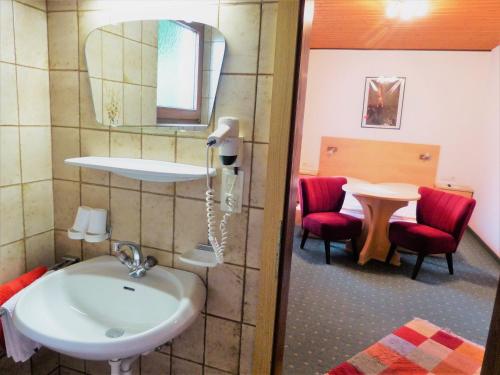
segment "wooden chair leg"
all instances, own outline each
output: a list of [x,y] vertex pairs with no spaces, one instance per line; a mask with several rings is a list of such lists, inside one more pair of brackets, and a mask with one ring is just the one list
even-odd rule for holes
[[300,246],[301,249],[304,249],[305,244],[307,239],[308,239],[309,232],[306,228],[305,230],[304,228],[302,238]]
[[447,262],[448,264],[449,274],[452,275],[454,274],[453,266],[453,262],[452,253],[447,253],[446,256]]
[[395,253],[397,246],[395,243],[391,243],[391,245],[387,256],[385,262],[386,264],[390,264],[391,260]]
[[359,256],[357,248],[356,239],[354,238],[352,238],[351,241],[352,252],[353,258],[356,261],[358,261]]
[[326,264],[331,264],[330,255],[330,241],[326,240],[324,240],[325,254]]
[[426,255],[427,254],[419,253],[418,256],[416,263],[413,270],[412,277],[410,277],[414,280],[415,280],[418,274],[422,264]]

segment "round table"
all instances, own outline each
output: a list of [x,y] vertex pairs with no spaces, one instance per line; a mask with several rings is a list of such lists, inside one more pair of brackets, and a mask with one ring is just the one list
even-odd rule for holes
[[[360,203],[362,207],[364,216],[362,234],[360,239],[363,246],[359,253],[359,264],[363,265],[371,259],[375,259],[381,261],[385,261],[390,245],[388,237],[389,221],[394,212],[399,209],[408,205],[409,201],[419,200],[418,187],[410,184],[394,183],[387,183],[375,184],[358,182],[344,184],[343,190],[352,194]],[[399,254],[395,254],[392,259],[391,263],[398,266],[400,262]]]

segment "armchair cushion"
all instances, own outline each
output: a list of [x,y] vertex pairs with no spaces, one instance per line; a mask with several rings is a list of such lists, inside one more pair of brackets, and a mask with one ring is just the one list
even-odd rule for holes
[[362,221],[356,217],[336,212],[321,212],[319,213],[313,213],[308,215],[303,218],[303,223],[304,229],[308,230],[312,233],[326,240],[341,240],[356,237],[361,233]]
[[347,183],[347,179],[343,177],[312,177],[310,178],[301,178],[299,181],[299,193],[302,216],[304,217],[311,213],[324,212],[339,212],[341,208],[345,197],[345,193],[342,189],[342,186]]
[[411,250],[419,252],[423,252],[431,254],[444,253],[450,253],[455,251],[457,247],[457,242],[451,234],[427,225],[408,222],[401,222],[397,221],[390,224],[389,231],[389,238],[390,242]]
[[417,221],[418,223],[427,225],[450,234],[459,242],[473,211],[476,200],[426,187],[420,187],[419,190],[421,197],[417,204]]

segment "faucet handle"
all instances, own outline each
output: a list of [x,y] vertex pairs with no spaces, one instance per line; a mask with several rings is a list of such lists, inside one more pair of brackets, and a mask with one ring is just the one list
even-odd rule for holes
[[153,256],[147,256],[144,262],[143,263],[144,268],[147,270],[149,270],[158,264],[158,260]]

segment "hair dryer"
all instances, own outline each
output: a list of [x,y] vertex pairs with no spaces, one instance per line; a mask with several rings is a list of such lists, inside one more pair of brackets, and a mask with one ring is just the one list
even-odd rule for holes
[[241,145],[242,141],[239,137],[239,122],[238,118],[232,117],[220,117],[216,130],[208,136],[207,142],[207,146],[212,147],[219,147],[219,155],[222,165],[226,167],[239,167],[240,165],[239,161],[237,161],[238,156],[241,152]]

